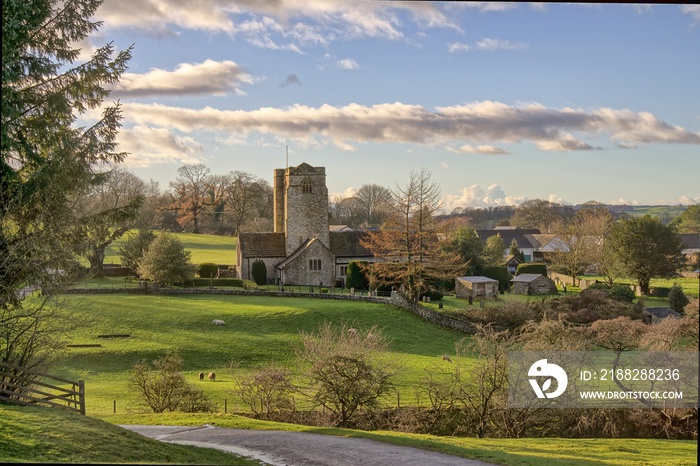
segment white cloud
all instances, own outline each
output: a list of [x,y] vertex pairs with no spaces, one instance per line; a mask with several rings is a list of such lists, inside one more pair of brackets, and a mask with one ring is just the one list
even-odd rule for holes
[[359,64],[353,59],[349,58],[347,58],[337,62],[337,66],[342,69],[351,70],[356,70],[360,68]]
[[169,163],[198,163],[202,161],[204,149],[202,145],[190,137],[182,137],[174,134],[166,129],[157,129],[140,126],[136,126],[130,129],[121,128],[117,140],[119,146],[118,150],[130,153],[123,164],[128,167],[146,167],[158,164]]
[[507,196],[499,184],[492,184],[485,191],[478,183],[473,185],[463,188],[459,194],[449,194],[445,196],[442,201],[444,211],[449,212],[458,207],[490,207],[510,205],[518,205],[529,199],[523,196]]
[[[397,103],[378,104],[373,106],[354,104],[338,107],[326,104],[319,107],[299,105],[283,108],[262,108],[255,110],[220,110],[208,107],[199,110],[153,104],[124,103],[123,107],[125,119],[140,125],[173,128],[183,132],[203,130],[243,135],[254,133],[267,134],[282,138],[293,138],[322,145],[333,144],[345,150],[353,150],[353,143],[384,142],[451,145],[459,142],[477,143],[473,148],[469,143],[463,150],[491,153],[501,153],[491,142],[514,143],[529,141],[544,151],[577,151],[597,148],[580,138],[607,135],[614,141],[620,140],[630,143],[669,143],[700,144],[700,134],[664,122],[649,113],[605,108],[589,111],[568,108],[560,109],[548,108],[536,103],[514,106],[492,101],[481,102],[438,108],[433,112],[420,106]],[[580,137],[573,137],[572,132],[576,132]]]
[[686,14],[691,16],[695,22],[700,22],[700,5],[681,5],[680,8],[682,13]]
[[449,168],[449,165],[445,162],[440,162],[439,161],[438,166],[442,168],[447,169]]
[[608,201],[607,204],[614,205],[640,205],[639,201],[635,200],[628,200],[624,198],[620,198],[610,201]]
[[448,147],[447,149],[452,152],[457,153],[485,154],[488,155],[500,155],[509,154],[509,152],[501,148],[496,147],[491,145],[482,145],[474,146],[467,144],[465,144],[456,149]]
[[516,50],[526,50],[530,47],[528,44],[521,42],[514,42],[506,40],[489,38],[484,38],[471,45],[457,42],[448,45],[448,52],[453,53],[475,51]]
[[206,60],[202,63],[180,63],[174,71],[169,71],[155,68],[144,74],[125,73],[113,89],[113,94],[120,97],[134,97],[167,95],[221,95],[231,92],[239,94],[244,94],[240,88],[241,84],[253,84],[253,78],[245,72],[234,61],[221,61]]
[[693,198],[684,194],[677,199],[676,204],[687,205],[691,205],[700,204],[700,196]]

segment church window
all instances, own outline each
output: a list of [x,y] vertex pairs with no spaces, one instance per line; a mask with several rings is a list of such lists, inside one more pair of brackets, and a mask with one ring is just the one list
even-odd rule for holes
[[346,276],[347,274],[347,270],[348,266],[344,265],[340,266],[340,276]]
[[303,180],[301,184],[301,189],[302,193],[312,193],[312,185],[311,181],[307,180]]
[[310,259],[309,262],[309,269],[313,271],[318,271],[322,270],[321,263],[321,259]]

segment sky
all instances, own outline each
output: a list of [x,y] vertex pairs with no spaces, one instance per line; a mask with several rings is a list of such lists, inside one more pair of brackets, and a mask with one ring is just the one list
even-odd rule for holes
[[114,86],[109,100],[121,102],[124,118],[118,146],[130,154],[122,165],[145,180],[154,179],[166,190],[183,164],[203,163],[216,175],[242,170],[272,182],[273,169],[305,163],[325,167],[330,196],[348,196],[364,184],[375,183],[391,189],[406,183],[412,171],[428,170],[441,188],[444,209],[515,205],[529,199],[543,199],[572,205],[592,200],[614,204],[700,204],[700,6],[679,4],[650,5],[628,4],[349,1],[341,0],[105,0],[95,18],[104,22],[99,32],[81,44],[84,56],[110,41],[120,50],[134,45],[128,72]]

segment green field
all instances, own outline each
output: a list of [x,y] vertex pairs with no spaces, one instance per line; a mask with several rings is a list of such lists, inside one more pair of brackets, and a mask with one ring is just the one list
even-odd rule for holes
[[[191,252],[191,263],[198,264],[209,262],[224,265],[236,265],[236,250],[237,238],[229,236],[222,236],[206,234],[182,233],[173,233],[183,244],[184,247]],[[121,260],[117,252],[120,246],[126,241],[131,233],[127,233],[108,247],[106,251],[105,260],[104,264],[120,264]]]
[[[170,351],[178,352],[184,360],[186,376],[196,382],[198,372],[216,371],[217,383],[206,382],[201,385],[223,412],[224,401],[232,409],[244,409],[231,393],[234,386],[229,367],[233,361],[240,363],[242,372],[273,362],[284,365],[297,372],[302,369],[294,351],[299,344],[299,331],[315,331],[325,321],[337,323],[349,322],[358,329],[380,327],[391,340],[392,357],[403,367],[397,378],[397,388],[404,403],[415,398],[415,386],[424,375],[424,367],[440,362],[441,354],[454,354],[454,344],[465,336],[457,332],[426,323],[418,317],[389,305],[318,299],[294,298],[194,295],[176,296],[153,296],[111,294],[102,296],[89,295],[65,296],[66,303],[88,326],[70,336],[70,344],[101,344],[101,347],[69,348],[53,370],[53,374],[75,380],[85,380],[89,395],[87,410],[90,415],[111,414],[116,400],[118,412],[135,412],[144,411],[136,396],[130,393],[127,379],[135,363],[142,359],[151,361]],[[130,338],[96,338],[102,334],[130,334]],[[212,319],[223,319],[226,326],[212,325]],[[396,394],[386,404],[397,403]]]

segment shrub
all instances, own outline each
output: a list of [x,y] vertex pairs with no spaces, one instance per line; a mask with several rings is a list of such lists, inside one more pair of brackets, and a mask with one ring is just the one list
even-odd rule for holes
[[512,276],[505,266],[484,266],[482,271],[482,275],[486,277],[498,280],[499,284],[499,290],[505,291],[509,289]]
[[137,270],[141,260],[153,241],[154,241],[156,237],[154,232],[149,230],[140,230],[137,234],[129,237],[122,246],[118,248],[118,253],[121,259],[122,266],[129,268],[135,271]]
[[441,300],[444,296],[444,294],[437,290],[428,290],[421,294],[421,301],[423,297],[428,297],[432,301],[437,301]]
[[522,274],[526,273],[531,274],[538,274],[547,275],[547,268],[546,264],[540,263],[524,263],[517,266],[516,272],[516,276]]
[[611,288],[608,284],[604,283],[596,282],[594,283],[585,289],[590,290],[600,290],[607,291]]
[[669,305],[672,309],[683,315],[685,306],[690,302],[688,298],[683,291],[682,287],[679,284],[675,283],[668,293]]
[[236,391],[240,396],[243,402],[250,407],[256,418],[268,420],[276,420],[281,413],[293,410],[294,404],[292,395],[294,388],[292,381],[292,373],[286,368],[270,366],[257,371],[250,377],[243,379],[234,375],[234,379],[238,386]]
[[242,279],[226,278],[213,279],[197,278],[185,280],[177,284],[178,286],[189,287],[209,287],[207,286],[222,287],[226,286],[233,287],[244,287],[244,283]]
[[653,297],[659,297],[664,298],[669,297],[669,294],[672,288],[668,287],[655,287],[650,290],[650,295]]
[[616,284],[611,287],[608,292],[608,296],[612,299],[619,301],[631,303],[634,301],[635,297],[634,291],[630,287],[626,285]]
[[199,265],[198,272],[199,277],[204,278],[216,278],[218,275],[218,271],[219,269],[217,264],[211,263],[203,263]]
[[358,290],[364,290],[368,289],[368,282],[367,278],[365,274],[362,270],[359,263],[352,260],[348,265],[347,271],[346,282],[346,289],[354,288]]
[[263,260],[258,259],[253,262],[251,270],[251,274],[253,279],[258,286],[267,284],[267,270],[266,265]]
[[141,277],[168,285],[192,278],[194,274],[194,266],[189,262],[191,253],[185,250],[180,240],[172,234],[162,233],[153,241],[144,255],[139,264],[138,271]]

